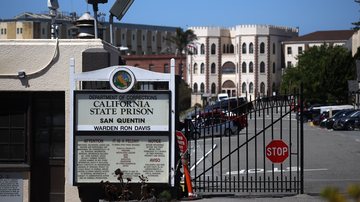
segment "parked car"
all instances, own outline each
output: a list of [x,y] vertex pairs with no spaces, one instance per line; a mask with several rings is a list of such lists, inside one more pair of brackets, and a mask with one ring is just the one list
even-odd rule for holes
[[349,114],[349,115],[335,121],[333,127],[334,130],[354,130],[355,128],[359,128],[360,112],[359,110],[357,110],[353,112]]
[[230,119],[218,118],[211,117],[202,121],[196,120],[191,121],[190,124],[190,137],[193,139],[198,139],[203,137],[222,136],[228,136],[234,134],[238,131],[239,131],[239,128],[235,121]]
[[344,109],[346,110],[341,110],[333,114],[333,116],[329,118],[325,119],[320,123],[320,127],[323,127],[329,129],[333,129],[333,126],[335,121],[340,119],[346,116],[347,116],[355,111],[354,109]]

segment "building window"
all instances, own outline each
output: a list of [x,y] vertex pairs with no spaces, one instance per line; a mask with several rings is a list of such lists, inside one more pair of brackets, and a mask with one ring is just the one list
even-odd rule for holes
[[242,93],[246,93],[246,91],[247,87],[245,82],[243,82],[242,87]]
[[4,32],[5,36],[7,33],[7,29],[5,27]]
[[125,40],[125,34],[122,34],[122,40]]
[[133,33],[132,38],[133,42],[135,39],[135,35]]
[[249,93],[253,93],[254,91],[254,87],[252,82],[250,82],[249,87]]
[[216,65],[217,64],[213,63],[211,65],[211,74],[215,74],[216,72]]
[[253,73],[253,62],[250,62],[249,65],[249,73]]
[[293,62],[289,61],[287,63],[287,68],[291,68],[292,67],[292,63]]
[[230,53],[234,53],[234,45],[232,43],[230,46]]
[[265,73],[265,64],[266,63],[262,62],[260,64],[260,73]]
[[212,83],[211,88],[211,94],[216,94],[216,84],[214,83]]
[[205,54],[205,48],[204,44],[201,44],[200,50],[201,48],[200,53],[201,55]]
[[152,36],[152,41],[155,42],[155,36]]
[[201,63],[200,70],[200,74],[204,74],[205,72],[205,67],[204,63]]
[[272,66],[273,66],[272,70],[273,68],[273,74],[277,73],[276,72],[276,65],[274,61]]
[[27,146],[26,141],[26,137],[27,109],[27,96],[12,96],[6,95],[6,98],[1,100],[0,111],[0,162],[3,163],[19,162],[24,163],[27,161],[26,156]]
[[145,35],[142,36],[143,41],[145,41]]
[[242,64],[242,73],[246,73],[246,67],[247,69],[246,64],[244,61]]
[[19,34],[19,28],[16,29],[17,34]]
[[169,66],[168,64],[164,64],[164,73],[170,73]]
[[303,53],[303,49],[300,45],[298,48],[298,53],[299,55]]
[[275,43],[273,43],[272,52],[274,55],[276,52],[276,47]]
[[153,64],[149,64],[149,71],[153,71],[154,69],[154,65]]
[[253,54],[254,52],[254,47],[253,43],[250,43],[249,46],[249,54]]
[[204,83],[201,83],[200,88],[200,92],[203,93],[205,92],[205,87]]
[[265,86],[264,82],[261,82],[260,87],[260,91],[261,95],[265,95]]
[[196,83],[194,83],[194,85],[193,89],[194,93],[197,93],[198,91],[198,84]]
[[247,50],[246,49],[246,43],[243,43],[242,46],[242,54],[246,54]]
[[1,28],[1,35],[3,35],[3,28]]
[[198,68],[197,62],[196,64],[195,62],[193,69],[193,73],[196,74],[197,74]]
[[216,54],[216,46],[217,45],[213,44],[211,46],[211,53],[212,55]]
[[264,54],[265,52],[265,43],[263,42],[261,43],[260,44],[260,54]]
[[292,54],[292,48],[291,47],[287,47],[287,54],[290,55]]

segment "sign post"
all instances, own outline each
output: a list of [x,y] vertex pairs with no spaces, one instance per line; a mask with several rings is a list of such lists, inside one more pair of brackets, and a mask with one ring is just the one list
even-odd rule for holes
[[[147,177],[149,183],[156,183],[174,185],[174,179],[171,174],[174,169],[174,143],[175,139],[174,122],[174,80],[173,76],[174,68],[173,64],[171,70],[172,74],[157,73],[135,67],[123,66],[114,66],[93,71],[74,74],[74,61],[71,60],[70,78],[72,81],[71,90],[75,93],[71,93],[71,101],[74,107],[71,111],[71,132],[72,136],[71,143],[72,156],[70,160],[73,168],[69,177],[73,185],[90,184],[96,184],[101,181],[118,182],[116,176],[113,175],[114,171],[119,168],[124,172],[124,178],[136,178],[142,174]],[[108,81],[113,90],[77,90],[77,83],[82,81]],[[169,82],[169,90],[154,90],[150,91],[134,90],[136,82],[150,83],[155,82]]]
[[288,158],[289,154],[289,148],[287,144],[282,140],[272,140],[266,147],[266,157],[271,161],[274,163],[282,163]]

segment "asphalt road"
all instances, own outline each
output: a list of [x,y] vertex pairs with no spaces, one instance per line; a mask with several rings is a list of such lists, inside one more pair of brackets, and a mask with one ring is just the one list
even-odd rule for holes
[[[297,142],[299,138],[296,133],[299,129],[294,114],[285,117],[269,128],[271,121],[277,120],[280,115],[278,114],[271,116],[261,114],[256,120],[256,126],[254,117],[250,120],[246,136],[246,130],[242,130],[238,135],[234,135],[230,137],[218,138],[220,137],[200,139],[197,142],[191,141],[191,174],[194,178],[196,170],[197,175],[224,157],[224,160],[205,174],[206,178],[214,176],[219,180],[225,180],[227,177],[236,178],[240,175],[242,178],[247,177],[261,177],[266,178],[275,171],[275,176],[280,171],[288,174],[291,169],[293,171],[289,177],[294,178],[298,177],[296,172],[300,158],[296,155],[299,151]],[[310,194],[319,194],[326,186],[333,186],[345,191],[348,186],[355,183],[360,184],[360,131],[335,131],[324,129],[305,123],[304,126],[304,192]],[[265,146],[273,139],[280,139],[280,136],[290,147],[290,156],[285,160],[283,164],[272,164],[265,156]],[[247,144],[246,139],[252,138],[255,134],[259,135]],[[229,159],[226,155],[235,150]],[[243,146],[237,150],[239,144]],[[194,149],[196,146],[197,149],[196,154]]]

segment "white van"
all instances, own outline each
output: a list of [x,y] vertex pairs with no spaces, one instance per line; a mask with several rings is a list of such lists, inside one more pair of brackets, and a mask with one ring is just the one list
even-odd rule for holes
[[221,93],[217,95],[217,101],[221,101],[222,100],[230,98],[229,97],[227,93]]
[[354,109],[354,106],[350,105],[333,105],[331,106],[327,106],[313,107],[312,110],[319,110],[321,115],[324,111],[328,111],[329,112],[329,116],[332,116],[332,111],[338,111],[348,109]]

